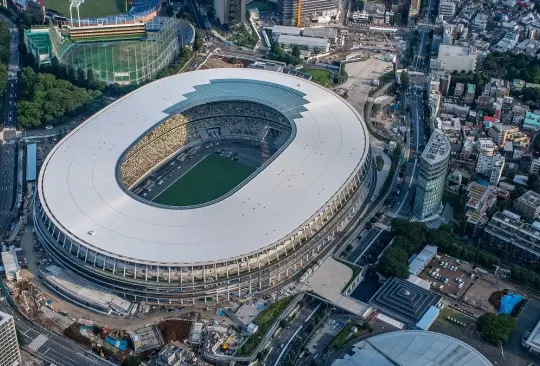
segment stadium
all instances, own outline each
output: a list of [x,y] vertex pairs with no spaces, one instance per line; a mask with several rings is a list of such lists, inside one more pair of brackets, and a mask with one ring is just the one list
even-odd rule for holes
[[[172,63],[182,47],[193,44],[196,30],[186,21],[176,18],[159,17],[157,14],[161,7],[161,0],[134,0],[128,13],[98,18],[80,18],[80,14],[84,15],[86,6],[96,6],[97,2],[83,2],[79,0],[69,0],[70,18],[53,15],[49,27],[37,27],[25,31],[25,43],[39,65],[50,63],[55,56],[61,64],[86,71],[92,70],[94,78],[105,82],[123,84],[140,83],[155,77],[158,72]],[[53,25],[56,21],[58,26]]]
[[285,74],[253,69],[211,69],[176,75],[147,84],[110,105],[80,125],[55,146],[40,169],[33,219],[38,239],[57,263],[84,279],[112,290],[126,299],[164,305],[228,301],[271,290],[298,275],[332,248],[336,232],[356,205],[365,201],[374,183],[373,165],[367,129],[358,112],[336,94],[309,81]]

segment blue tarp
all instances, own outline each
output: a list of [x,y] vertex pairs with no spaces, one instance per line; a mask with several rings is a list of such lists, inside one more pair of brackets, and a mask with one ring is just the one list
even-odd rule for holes
[[507,294],[501,298],[501,303],[498,314],[511,314],[513,311],[516,305],[517,305],[523,300],[523,296],[522,296],[518,294]]
[[121,351],[125,351],[127,347],[128,343],[128,341],[126,340],[118,340],[113,338],[109,336],[106,336],[105,341],[109,344],[121,350]]

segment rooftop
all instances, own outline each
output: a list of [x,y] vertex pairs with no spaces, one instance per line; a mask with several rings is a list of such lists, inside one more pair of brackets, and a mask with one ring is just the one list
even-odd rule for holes
[[[152,82],[119,99],[81,124],[55,146],[44,162],[39,177],[37,190],[43,209],[57,227],[62,227],[70,238],[109,256],[118,256],[138,263],[187,264],[215,262],[238,258],[263,250],[296,233],[298,228],[327,206],[335,196],[354,176],[366,160],[369,150],[369,134],[359,114],[351,105],[329,90],[309,81],[284,74],[254,69],[230,69],[204,70],[180,74]],[[135,140],[171,116],[167,111],[182,103],[203,104],[211,100],[240,100],[254,101],[291,114],[297,132],[285,150],[247,183],[231,195],[213,204],[202,207],[175,209],[158,207],[133,198],[118,184],[115,173],[118,160]],[[306,103],[300,112],[292,98],[300,94]]]
[[537,193],[531,190],[529,190],[521,196],[519,197],[517,201],[531,206],[540,206],[540,194]]
[[467,344],[457,339],[440,333],[421,331],[409,330],[405,331],[399,331],[382,334],[363,340],[355,344],[349,352],[333,362],[332,366],[381,366],[414,365],[461,366],[489,366],[493,365],[479,352]]
[[436,305],[442,297],[400,278],[391,278],[380,288],[370,300],[370,304],[384,313],[406,324],[415,325],[423,316],[430,307]]
[[445,159],[449,156],[451,150],[451,146],[450,142],[443,132],[439,129],[435,129],[432,134],[428,142],[422,155],[422,159],[427,161],[432,164],[436,163]]
[[470,52],[470,48],[468,47],[457,46],[442,44],[439,46],[439,50],[438,57],[440,59],[442,55],[442,57],[447,56],[453,57],[462,56],[469,56]]
[[1,252],[1,257],[2,261],[5,271],[6,275],[14,275],[17,271],[21,270],[20,269],[16,255],[14,249],[9,249],[11,250]]
[[291,44],[304,45],[316,47],[326,47],[329,43],[328,39],[324,38],[305,37],[301,36],[284,34],[281,34],[278,39],[279,43]]
[[337,36],[337,29],[335,28],[317,28],[311,27],[303,30],[302,34],[305,36],[310,37],[331,38],[336,38]]
[[274,26],[270,28],[272,32],[274,35],[285,34],[291,34],[300,35],[302,28],[300,28],[289,26],[274,25]]

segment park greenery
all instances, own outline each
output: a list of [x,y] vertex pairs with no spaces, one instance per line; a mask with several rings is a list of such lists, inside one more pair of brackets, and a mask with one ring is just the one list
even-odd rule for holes
[[312,81],[320,85],[325,87],[329,85],[332,81],[334,78],[332,73],[326,70],[320,69],[314,69],[306,68],[301,71],[312,76]]
[[540,291],[540,274],[528,269],[522,268],[524,267],[514,266],[511,270],[510,275],[510,279],[515,282]]
[[404,278],[408,277],[408,260],[414,253],[418,253],[425,245],[429,244],[438,246],[438,251],[453,257],[467,261],[484,267],[490,269],[499,264],[499,259],[495,255],[463,242],[453,234],[451,226],[444,225],[437,229],[431,229],[423,223],[417,222],[410,222],[404,219],[396,219],[392,221],[392,233],[395,235],[393,244],[384,252],[378,264],[377,270],[384,275]]
[[140,357],[136,356],[129,356],[122,362],[121,366],[137,366],[141,365],[141,361]]
[[254,31],[246,25],[243,25],[236,28],[234,33],[230,36],[229,40],[235,44],[235,45],[243,47],[252,48],[257,44],[258,38]]
[[502,342],[506,341],[515,328],[515,319],[511,315],[505,314],[485,313],[478,318],[477,323],[477,327],[480,332],[483,339],[488,342],[498,346]]
[[540,84],[540,61],[536,58],[523,53],[513,54],[510,52],[500,53],[495,52],[491,53],[489,52],[484,61],[483,66],[486,73],[493,77],[500,77],[507,80],[520,79],[524,80],[526,82]]
[[37,73],[31,68],[27,67],[22,70],[19,79],[19,98],[17,104],[17,120],[20,127],[24,128],[39,127],[46,123],[53,123],[63,116],[75,115],[85,111],[85,109],[94,108],[97,110],[103,106],[100,102],[94,105],[93,101],[101,100],[102,92],[95,90],[90,90],[76,86],[66,80],[57,79],[55,75],[47,73]]
[[278,42],[273,42],[271,48],[271,52],[269,55],[271,59],[289,64],[297,65],[302,63],[302,60],[300,58],[300,50],[298,46],[293,47],[292,51],[293,52],[289,53],[283,50]]
[[257,348],[264,337],[271,327],[274,322],[293,300],[294,296],[289,296],[273,303],[260,312],[252,322],[259,327],[257,332],[249,337],[236,352],[236,355],[240,356],[249,355]]

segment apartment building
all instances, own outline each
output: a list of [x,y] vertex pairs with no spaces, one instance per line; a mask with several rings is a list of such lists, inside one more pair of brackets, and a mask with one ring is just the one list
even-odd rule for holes
[[0,312],[0,365],[5,366],[11,366],[22,365],[21,357],[19,347],[17,342],[17,338],[14,320],[12,316],[6,313]]
[[517,134],[521,132],[518,126],[514,126],[504,125],[499,123],[495,123],[490,130],[489,128],[488,134],[498,146],[503,147],[506,142],[512,135]]
[[531,225],[521,221],[521,216],[515,213],[506,210],[503,212],[496,212],[484,229],[484,235],[481,244],[484,247],[498,254],[501,259],[526,264],[538,264],[540,256],[540,222],[536,221]]
[[501,176],[502,176],[503,169],[504,169],[505,157],[499,154],[495,154],[492,158],[492,169],[490,173],[490,184],[496,186],[499,184]]
[[477,152],[478,158],[475,170],[477,173],[486,175],[491,173],[492,167],[492,160],[496,146],[490,138],[481,138],[475,142],[475,149]]
[[533,191],[529,190],[521,196],[515,201],[513,206],[514,210],[524,218],[529,220],[533,220],[540,216],[540,194]]
[[466,216],[465,229],[465,233],[471,237],[476,237],[482,233],[484,227],[489,220],[487,216],[487,211],[497,203],[497,189],[493,186],[487,186],[481,185],[475,182],[471,182],[467,187],[467,201],[465,205],[466,209],[465,218]]

